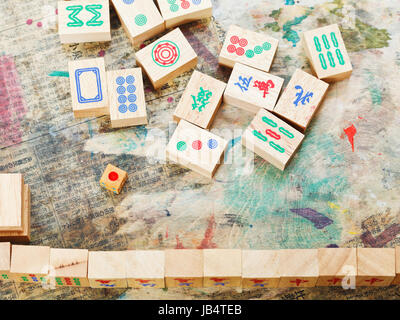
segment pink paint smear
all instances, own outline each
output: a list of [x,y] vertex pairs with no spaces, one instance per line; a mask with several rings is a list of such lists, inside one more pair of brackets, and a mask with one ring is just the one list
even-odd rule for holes
[[23,96],[23,92],[14,60],[14,58],[6,55],[0,57],[0,147],[5,147],[22,142],[23,132],[21,128],[21,122],[27,112],[27,108]]
[[203,240],[202,240],[200,246],[199,244],[198,249],[216,248],[216,245],[213,241],[212,243],[212,239],[214,235],[215,226],[216,226],[214,215],[213,215],[209,218],[208,222],[208,226],[205,232]]

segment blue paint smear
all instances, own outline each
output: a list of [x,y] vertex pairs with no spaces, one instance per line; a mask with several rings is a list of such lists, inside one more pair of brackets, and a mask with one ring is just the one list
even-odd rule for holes
[[327,217],[313,209],[309,208],[300,208],[296,209],[290,209],[290,211],[297,214],[313,223],[315,228],[319,229],[323,229],[327,226],[333,223],[333,220]]
[[[93,136],[93,131],[91,122],[90,121],[86,123],[88,123],[88,129],[89,137],[92,138]],[[91,159],[93,159],[94,154],[95,153],[91,152]]]
[[285,5],[294,5],[295,4],[294,0],[285,0]]

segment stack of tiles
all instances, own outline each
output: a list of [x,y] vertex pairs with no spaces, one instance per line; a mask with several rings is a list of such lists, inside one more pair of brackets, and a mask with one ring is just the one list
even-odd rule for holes
[[24,184],[23,175],[18,173],[16,174],[0,174],[0,241],[7,241],[24,243],[30,241],[30,193],[29,186]]
[[212,5],[211,0],[157,0],[158,5],[161,12],[165,20],[165,24],[166,28],[170,28],[186,23],[204,18],[208,18],[212,16]]
[[90,42],[111,41],[111,36],[110,21],[109,4],[108,0],[86,0],[82,1],[58,1],[58,31],[61,43],[71,43]]

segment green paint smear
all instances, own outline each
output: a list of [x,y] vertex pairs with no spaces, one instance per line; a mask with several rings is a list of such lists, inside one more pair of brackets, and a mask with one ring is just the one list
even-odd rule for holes
[[389,42],[388,42],[391,38],[388,31],[384,29],[379,29],[361,21],[357,17],[355,25],[355,29],[351,29],[341,28],[342,37],[346,45],[347,51],[351,52],[355,52],[367,49],[389,47]]
[[310,15],[312,11],[312,9],[308,9],[304,15],[299,17],[295,17],[294,19],[287,22],[283,25],[283,29],[284,33],[283,38],[293,43],[293,47],[296,47],[297,43],[301,40],[298,34],[295,30],[292,30],[292,27],[298,25]]
[[69,72],[65,71],[53,71],[48,74],[49,76],[62,77],[69,77]]
[[[236,182],[228,185],[224,194],[224,202],[230,213],[239,213],[243,220],[247,220],[254,228],[242,228],[242,236],[239,241],[246,241],[249,248],[312,248],[323,247],[332,243],[340,242],[342,228],[339,220],[336,216],[337,212],[329,206],[327,202],[340,203],[341,196],[349,191],[350,186],[344,173],[345,160],[343,155],[335,151],[336,141],[331,135],[309,132],[302,145],[297,156],[283,172],[277,169],[259,157],[255,158],[255,168],[251,175],[235,176],[229,177]],[[311,208],[332,219],[333,223],[322,229],[315,228],[313,223],[306,219],[291,212],[291,208]],[[293,199],[286,197],[293,189],[297,190],[297,196]],[[246,236],[246,232],[257,232],[256,236]],[[319,162],[315,161],[317,153]],[[238,243],[239,247],[244,243]]]
[[277,20],[282,12],[282,8],[281,8],[277,10],[273,10],[269,16],[270,17],[275,18],[273,19]]
[[336,4],[337,6],[337,7],[329,11],[329,12],[342,18],[344,17],[342,13],[340,11],[344,6],[343,1],[341,0],[335,0],[331,2],[333,3],[331,4]]
[[372,73],[372,72],[368,70],[366,71],[367,75],[367,80],[369,85],[368,88],[371,98],[373,105],[381,105],[382,103],[382,91],[375,78],[374,73]]
[[274,18],[275,22],[270,23],[266,23],[264,26],[264,27],[269,29],[275,32],[279,32],[281,29],[277,21],[282,12],[282,8],[278,9],[280,10],[273,10],[269,16],[270,17]]
[[269,29],[275,32],[279,32],[281,29],[279,25],[278,26],[278,22],[274,22],[272,23],[268,23],[264,25],[264,27]]

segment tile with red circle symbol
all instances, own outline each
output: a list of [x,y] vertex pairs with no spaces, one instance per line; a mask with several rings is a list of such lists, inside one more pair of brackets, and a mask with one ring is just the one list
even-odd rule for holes
[[278,267],[279,269],[279,250],[242,250],[242,287],[247,288],[274,288],[278,287],[280,277]]
[[88,249],[80,249],[50,248],[50,270],[49,277],[55,279],[56,286],[90,287],[87,277],[88,255]]
[[257,33],[240,27],[235,25],[231,25],[226,34],[225,40],[218,59],[219,64],[232,68],[233,68],[236,62],[239,62],[257,69],[268,72],[270,68],[278,46],[278,40],[264,33]]
[[198,58],[196,53],[191,46],[188,41],[179,28],[176,28],[167,34],[135,53],[137,65],[143,68],[155,89],[158,89],[171,80],[183,73],[193,68],[197,65]]
[[153,1],[143,0],[111,0],[121,22],[127,35],[133,44],[135,46],[136,46],[144,41],[153,37],[161,33],[165,30],[165,22],[158,9]]
[[165,19],[166,28],[170,28],[186,23],[193,21],[211,17],[212,15],[212,4],[211,0],[157,0],[158,6],[164,19]]
[[111,191],[115,194],[119,194],[128,177],[127,172],[114,166],[110,164],[108,164],[100,180],[100,185],[105,188]]
[[260,109],[242,136],[241,142],[244,146],[258,155],[279,169],[283,171],[287,166],[299,147],[304,138],[303,134],[290,126],[285,122],[271,113],[264,109]]
[[211,179],[220,164],[223,159],[223,155],[227,146],[227,141],[224,139],[208,131],[198,127],[182,119],[178,125],[166,148],[166,159],[175,162]]
[[395,278],[396,274],[396,253],[395,248],[357,248],[357,269],[356,286],[389,286]]
[[142,73],[141,68],[133,68],[129,69],[125,69],[109,71],[107,73],[107,80],[109,100],[110,119],[112,128],[116,128],[141,125],[147,124],[147,115]]
[[314,287],[319,276],[318,253],[318,249],[284,249],[279,251],[279,264],[278,271],[280,276],[279,287]]
[[318,248],[319,276],[316,286],[342,286],[342,280],[347,284],[355,283],[357,272],[357,259],[356,248]]

